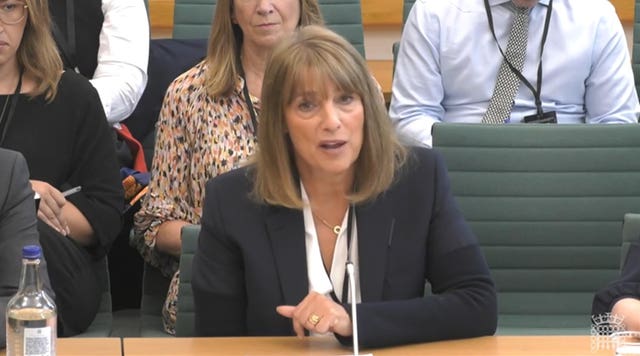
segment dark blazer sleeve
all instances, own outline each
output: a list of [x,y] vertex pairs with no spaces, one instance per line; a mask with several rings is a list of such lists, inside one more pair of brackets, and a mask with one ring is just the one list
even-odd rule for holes
[[[424,266],[416,265],[409,268],[419,270],[424,267],[424,275],[432,287],[432,294],[401,299],[363,302],[358,305],[358,313],[360,344],[364,347],[376,347],[459,338],[475,337],[494,334],[497,324],[497,305],[496,290],[483,254],[474,235],[457,206],[449,186],[447,170],[442,158],[435,150],[412,149],[409,170],[392,191],[403,201],[396,210],[410,217],[400,221],[395,234],[398,239],[407,236],[415,236],[415,241],[426,239],[426,256]],[[413,271],[396,271],[388,276],[387,287],[391,295],[397,290],[405,275]],[[389,266],[401,264],[402,254],[391,254]],[[415,235],[411,232],[418,226],[425,226],[426,234],[421,230]],[[359,255],[360,263],[369,256]],[[405,255],[412,253],[405,248]],[[343,343],[350,340],[339,338]]]
[[621,299],[629,297],[634,298],[640,298],[640,242],[635,242],[630,245],[628,254],[620,276],[614,281],[604,288],[600,290],[595,294],[592,307],[592,315],[600,315],[610,312],[616,302]]
[[[36,224],[36,213],[34,199],[34,194],[29,183],[29,173],[26,162],[20,153],[8,150],[0,149],[0,201],[0,319],[0,348],[4,347],[6,342],[5,318],[7,302],[17,291],[20,276],[22,249],[23,245],[38,245],[38,234]],[[45,265],[43,262],[40,269],[43,284],[53,298]]]
[[216,180],[207,182],[203,207],[203,216],[201,222],[201,230],[198,240],[198,246],[193,259],[192,284],[195,313],[195,331],[198,336],[235,336],[247,334],[246,323],[246,305],[247,301],[244,283],[244,270],[241,251],[225,231],[225,222],[222,217],[223,207],[219,205]]

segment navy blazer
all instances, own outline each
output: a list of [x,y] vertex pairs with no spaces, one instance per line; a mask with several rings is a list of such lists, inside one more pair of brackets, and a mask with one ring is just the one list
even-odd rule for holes
[[[373,201],[356,206],[360,280],[362,302],[358,306],[359,336],[362,347],[374,347],[494,334],[497,321],[496,291],[489,270],[476,238],[466,223],[451,194],[445,164],[437,151],[421,148],[412,148],[407,162],[399,172],[393,185]],[[248,196],[252,188],[251,166],[218,176],[207,183],[198,247],[194,257],[192,282],[195,306],[196,333],[205,336],[274,335],[294,335],[290,319],[279,316],[274,308],[279,305],[297,305],[308,293],[304,224],[302,211],[259,203]],[[433,292],[425,296],[425,281],[429,281]]]

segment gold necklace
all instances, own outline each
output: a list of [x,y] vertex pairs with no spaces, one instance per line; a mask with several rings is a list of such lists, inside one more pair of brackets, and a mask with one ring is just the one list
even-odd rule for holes
[[320,217],[314,212],[312,210],[312,215],[318,219],[324,225],[332,231],[336,236],[336,237],[339,236],[340,233],[342,229],[341,225],[332,225],[330,224],[325,220]]

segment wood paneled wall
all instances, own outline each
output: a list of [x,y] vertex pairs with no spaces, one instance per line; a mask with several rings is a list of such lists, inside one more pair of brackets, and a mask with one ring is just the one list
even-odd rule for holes
[[633,22],[634,18],[634,0],[610,0],[616,9],[618,15],[623,22]]

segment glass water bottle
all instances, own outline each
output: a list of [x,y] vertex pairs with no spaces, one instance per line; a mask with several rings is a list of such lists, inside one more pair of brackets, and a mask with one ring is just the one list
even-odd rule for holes
[[40,246],[31,245],[23,247],[22,267],[19,288],[17,294],[11,298],[7,306],[6,319],[6,356],[56,356],[57,316],[55,304],[51,297],[43,290],[39,269],[40,261],[42,252]]

